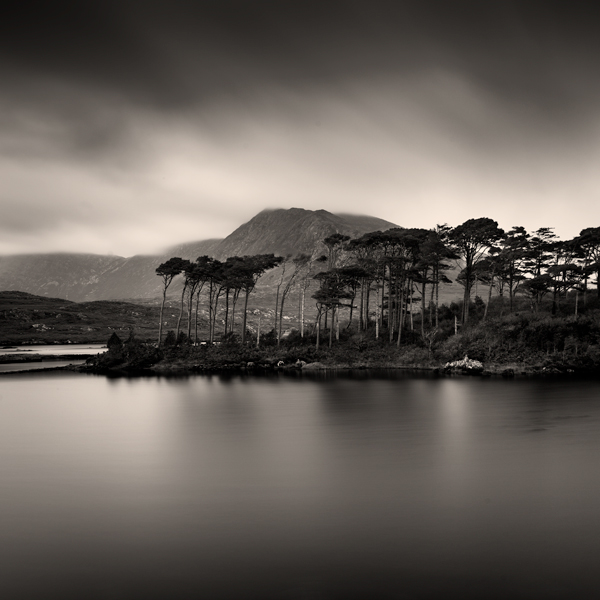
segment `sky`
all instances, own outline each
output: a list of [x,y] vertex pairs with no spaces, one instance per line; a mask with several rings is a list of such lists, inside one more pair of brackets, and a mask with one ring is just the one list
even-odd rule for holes
[[455,226],[470,218],[490,217],[506,229],[552,227],[562,240],[576,236],[584,227],[600,226],[600,43],[598,15],[576,2],[479,1],[281,0],[92,0],[69,2],[20,0],[0,21],[0,254],[65,251],[123,255],[157,252],[178,243],[224,237],[263,209],[297,207],[376,216],[406,227]]

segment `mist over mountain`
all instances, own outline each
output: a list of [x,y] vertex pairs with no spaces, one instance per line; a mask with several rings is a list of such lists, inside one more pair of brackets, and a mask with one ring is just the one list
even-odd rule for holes
[[391,229],[398,226],[382,219],[360,215],[346,216],[336,215],[324,210],[314,211],[296,208],[290,209],[264,210],[238,228],[216,247],[214,256],[222,260],[230,256],[269,253],[284,256],[302,253],[312,254],[324,251],[322,240],[334,233],[341,233],[355,238],[371,231]]
[[56,297],[76,301],[107,298],[104,294],[106,289],[105,282],[107,276],[120,270],[130,259],[121,257],[87,254],[54,253],[0,256],[0,290],[5,291],[11,290],[26,292],[41,296]]
[[202,255],[208,255],[223,260],[229,256],[271,253],[284,256],[302,253],[317,254],[326,251],[321,240],[335,233],[357,237],[371,231],[390,229],[398,225],[375,217],[360,215],[336,215],[324,210],[313,211],[299,208],[264,210],[223,239],[214,239],[180,244],[158,255],[137,255],[129,258],[89,254],[37,254],[0,256],[0,290],[16,290],[42,296],[59,297],[78,302],[82,301],[145,298],[154,298],[160,295],[160,280],[155,274],[156,267],[170,257],[177,256],[193,260]]

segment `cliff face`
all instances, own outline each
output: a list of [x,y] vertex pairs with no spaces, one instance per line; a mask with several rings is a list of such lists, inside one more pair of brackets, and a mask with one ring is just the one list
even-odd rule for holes
[[[154,298],[160,295],[160,282],[155,273],[156,266],[174,256],[195,260],[198,256],[208,255],[222,260],[230,256],[271,253],[284,256],[302,253],[315,254],[326,252],[321,240],[335,233],[357,237],[371,231],[388,229],[397,226],[392,223],[372,217],[356,215],[335,215],[324,210],[313,211],[293,208],[262,211],[222,240],[207,240],[182,244],[167,250],[164,254],[152,256],[139,255],[128,258],[87,254],[48,254],[5,256],[0,258],[0,290],[17,290],[42,296],[57,297],[77,301],[143,298]],[[175,282],[172,292],[178,291]]]

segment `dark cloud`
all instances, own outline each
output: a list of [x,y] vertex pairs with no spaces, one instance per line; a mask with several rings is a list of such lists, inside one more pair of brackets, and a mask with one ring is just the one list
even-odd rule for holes
[[[346,85],[380,85],[382,81],[398,82],[437,77],[441,72],[460,77],[497,105],[497,111],[544,132],[563,134],[586,129],[590,115],[595,115],[600,98],[600,41],[594,29],[595,15],[571,3],[490,1],[364,1],[206,0],[202,2],[130,0],[54,2],[27,0],[13,4],[13,11],[0,20],[0,108],[4,117],[3,132],[25,123],[22,137],[27,139],[30,124],[43,120],[63,123],[57,139],[50,140],[55,150],[82,156],[112,150],[128,141],[130,113],[142,110],[180,114],[227,105],[234,111],[252,110],[279,90],[299,94],[315,91],[328,95],[342,95]],[[495,135],[493,123],[477,124],[470,134],[484,138]],[[451,120],[456,117],[441,110],[438,118]]]
[[600,44],[594,25],[594,15],[568,3],[491,1],[413,2],[350,1],[212,0],[201,2],[106,1],[98,2],[17,2],[11,18],[1,20],[0,44],[4,66],[14,72],[68,80],[84,87],[121,93],[130,101],[168,110],[224,99],[242,99],[269,84],[286,87],[329,86],[342,81],[386,76],[395,77],[440,68],[463,74],[513,105],[533,105],[552,114],[569,113],[585,104],[591,90],[596,95]]

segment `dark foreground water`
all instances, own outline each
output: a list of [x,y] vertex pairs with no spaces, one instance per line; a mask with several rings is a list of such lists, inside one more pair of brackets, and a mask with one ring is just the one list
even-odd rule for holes
[[351,598],[600,598],[600,382],[412,378],[400,375],[375,378],[321,377],[114,379],[74,374],[4,375],[0,381],[0,598],[170,598],[342,599]]

